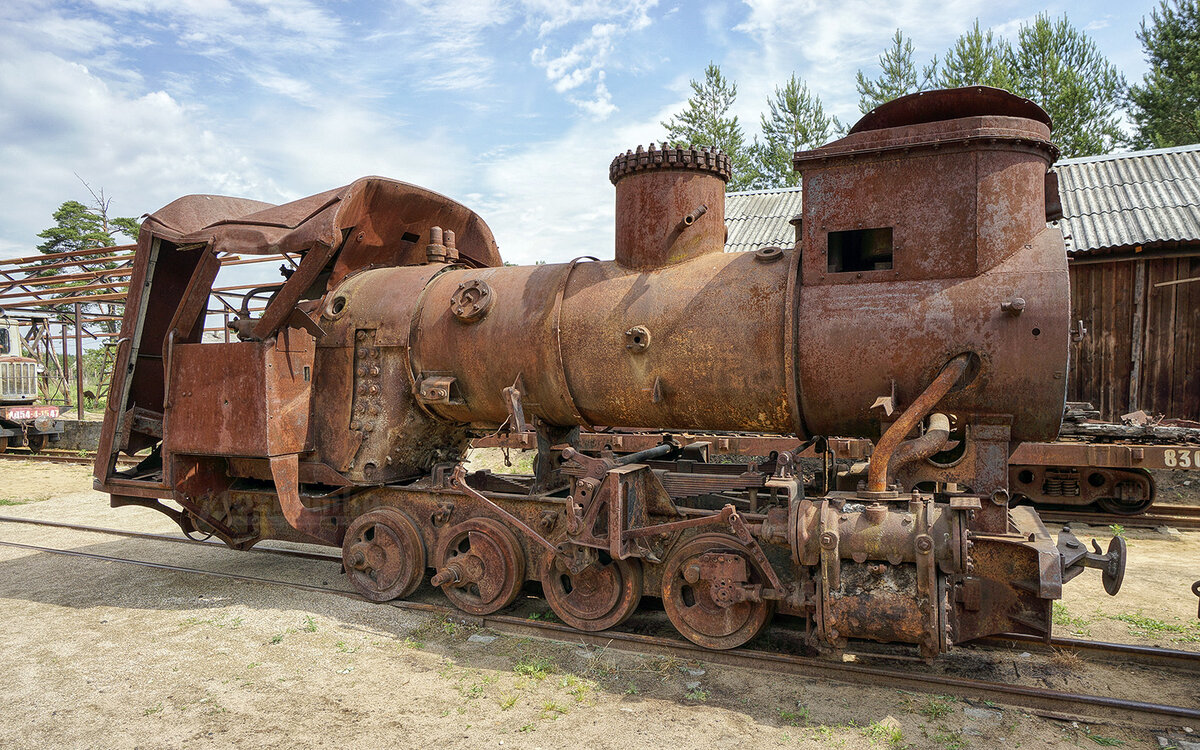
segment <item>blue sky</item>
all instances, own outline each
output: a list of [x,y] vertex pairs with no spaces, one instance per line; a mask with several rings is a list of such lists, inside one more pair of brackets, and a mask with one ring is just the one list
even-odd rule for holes
[[772,88],[795,71],[844,122],[858,119],[855,70],[877,73],[877,59],[897,26],[914,39],[919,60],[941,53],[975,20],[1007,36],[1038,13],[1064,14],[1087,31],[1130,81],[1139,81],[1146,68],[1134,31],[1156,3],[1101,1],[1046,4],[997,0],[842,2],[759,0],[688,3],[647,0],[376,2],[295,0],[78,0],[69,2],[5,1],[0,8],[0,258],[29,253],[62,200],[89,198],[76,175],[112,196],[115,215],[141,215],[187,193],[227,194],[281,203],[376,173],[439,190],[477,210],[492,227],[506,259],[517,263],[612,255],[612,190],[606,166],[617,152],[664,136],[659,123],[684,104],[689,82],[714,60],[740,88],[736,109],[749,140]]

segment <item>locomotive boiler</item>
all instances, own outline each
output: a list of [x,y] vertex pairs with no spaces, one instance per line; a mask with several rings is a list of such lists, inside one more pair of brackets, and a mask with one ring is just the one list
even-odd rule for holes
[[[930,657],[959,642],[1005,631],[1049,636],[1051,603],[1084,567],[1100,568],[1110,594],[1121,585],[1124,542],[1090,550],[1066,530],[1055,540],[1031,508],[1009,506],[1007,460],[1018,441],[1054,439],[1065,398],[1069,309],[1066,261],[1061,233],[1047,225],[1047,170],[1054,157],[1048,117],[1034,104],[997,89],[968,88],[906,96],[870,112],[844,138],[794,157],[803,179],[802,231],[796,246],[725,254],[724,193],[731,162],[716,150],[653,145],[616,156],[608,174],[616,189],[615,258],[504,267],[488,225],[468,208],[422,188],[377,177],[281,206],[214,196],[183,197],[147,218],[142,226],[96,471],[97,485],[119,505],[151,506],[240,550],[270,537],[338,546],[351,584],[372,601],[409,596],[426,578],[463,611],[483,616],[509,605],[533,581],[562,621],[586,631],[615,627],[634,612],[643,596],[659,597],[670,620],[686,638],[712,648],[736,647],[757,635],[776,612],[800,618],[814,647],[837,650],[853,639],[915,644]],[[580,450],[580,426],[787,433],[821,448],[834,435],[876,439],[866,479],[856,491],[805,490],[795,452],[748,466],[708,463],[702,451],[664,443],[628,456]],[[271,252],[301,257],[271,293],[259,316],[243,303],[230,344],[201,340],[220,256]],[[538,453],[533,475],[469,472],[464,460],[471,437],[527,428],[537,432]],[[147,455],[134,470],[115,470],[118,452]]]

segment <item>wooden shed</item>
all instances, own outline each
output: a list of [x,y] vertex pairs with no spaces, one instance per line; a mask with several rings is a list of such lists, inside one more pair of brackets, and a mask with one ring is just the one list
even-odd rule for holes
[[[1087,334],[1073,344],[1068,399],[1094,403],[1108,421],[1139,409],[1152,413],[1200,421],[1200,149],[1200,145],[1064,160],[1056,164],[1064,217],[1058,222],[1067,243],[1074,319],[1082,322]],[[749,251],[765,245],[792,245],[796,239],[790,220],[799,215],[802,195],[799,188],[728,193],[726,209],[727,251]]]
[[1088,332],[1073,345],[1068,399],[1094,403],[1106,420],[1134,411],[1200,420],[1200,149],[1200,145],[1063,160],[1056,165],[1064,216],[1060,223],[1066,242],[1070,261],[1073,315]]

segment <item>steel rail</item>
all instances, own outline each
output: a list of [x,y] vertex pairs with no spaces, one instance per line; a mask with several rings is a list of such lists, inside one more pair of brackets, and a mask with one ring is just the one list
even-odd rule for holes
[[[71,530],[155,541],[205,546],[224,549],[230,549],[226,544],[218,540],[204,539],[194,539],[184,536],[146,532],[141,532],[40,519],[33,519],[11,516],[0,516],[0,523],[13,523]],[[267,546],[257,546],[242,551],[277,555],[342,564],[342,556]]]
[[1165,526],[1189,530],[1200,529],[1200,507],[1192,506],[1152,506],[1147,512],[1135,515],[1126,515],[1094,512],[1081,510],[1076,512],[1058,509],[1052,510],[1038,508],[1038,513],[1046,524],[1073,523],[1081,523],[1100,526],[1119,525],[1132,528],[1154,528]]
[[[561,624],[527,620],[510,615],[469,616],[451,607],[419,602],[396,601],[387,603],[397,608],[452,617],[511,635],[568,640],[627,652],[671,655],[735,667],[781,672],[805,677],[942,694],[951,694],[961,698],[986,699],[1058,718],[1078,718],[1093,723],[1111,723],[1116,719],[1140,726],[1160,727],[1172,726],[1182,720],[1200,721],[1200,709],[1093,695],[1071,693],[964,678],[926,674],[742,648],[713,652],[679,639],[614,631],[586,633]],[[243,574],[211,571],[188,567],[0,540],[0,546],[105,562],[113,562],[161,570],[279,586],[368,601],[355,592]]]
[[1023,634],[1005,634],[974,641],[961,646],[968,647],[975,645],[1003,646],[1042,650],[1050,649],[1078,651],[1110,658],[1124,659],[1142,666],[1164,666],[1192,670],[1200,670],[1200,652],[1171,649],[1140,645],[1055,637],[1048,645],[1041,637]]
[[[0,454],[0,460],[18,460],[37,461],[51,463],[86,465],[95,464],[96,457],[94,453],[81,456],[76,453],[56,453],[43,451],[38,453],[33,453],[20,449],[14,450],[10,448]],[[119,456],[117,462],[125,464],[134,465],[142,460],[142,458]]]

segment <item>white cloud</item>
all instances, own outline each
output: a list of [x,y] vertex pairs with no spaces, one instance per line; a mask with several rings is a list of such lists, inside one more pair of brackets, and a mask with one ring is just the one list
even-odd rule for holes
[[0,229],[6,245],[28,249],[34,234],[48,224],[51,213],[64,200],[77,196],[82,190],[75,173],[114,196],[113,210],[122,216],[156,209],[175,197],[192,192],[219,192],[256,197],[264,193],[247,175],[248,160],[238,149],[229,147],[196,117],[198,113],[160,91],[130,96],[113,89],[83,66],[50,54],[26,52],[0,61],[0,100],[7,102],[0,121],[0,195],[6,215],[17,218]]
[[486,48],[487,32],[507,23],[513,16],[513,9],[500,0],[452,0],[441,2],[430,0],[398,0],[387,28],[367,37],[367,41],[394,41],[399,63],[413,68],[412,80],[416,87],[426,90],[470,91],[492,84],[496,61]]
[[660,130],[658,123],[669,114],[665,109],[641,121],[617,125],[584,119],[576,121],[571,128],[552,141],[524,146],[482,164],[482,193],[471,197],[471,205],[492,226],[505,260],[525,265],[536,261],[563,262],[586,255],[607,259],[613,258],[615,192],[608,178],[608,169],[613,157],[627,149],[656,140]]
[[[546,77],[556,92],[563,94],[589,84],[595,84],[595,96],[590,99],[572,96],[567,99],[589,115],[604,117],[614,111],[604,78],[606,68],[613,64],[616,51],[626,37],[646,29],[652,22],[648,12],[656,2],[636,1],[617,6],[605,3],[560,4],[535,0],[526,3],[531,20],[541,19],[538,29],[539,35],[545,37],[570,24],[584,21],[592,22],[585,35],[564,47],[561,43],[548,41],[531,53],[531,61],[545,70]],[[565,35],[565,30],[556,36]]]
[[603,71],[601,71],[600,80],[596,85],[593,97],[589,99],[571,98],[571,103],[575,105],[594,118],[604,120],[619,109],[612,102],[612,96],[603,80]]
[[525,12],[532,23],[536,24],[539,36],[545,36],[571,23],[590,22],[605,18],[622,18],[633,28],[642,29],[650,23],[649,11],[657,5],[657,0],[625,0],[618,2],[611,0],[577,0],[573,2],[564,2],[560,0],[523,0],[522,4]]
[[751,129],[757,125],[758,117],[775,85],[780,85],[795,71],[823,99],[826,109],[850,124],[859,118],[858,96],[853,84],[856,71],[862,69],[870,76],[877,70],[878,59],[898,27],[914,42],[916,64],[923,65],[935,54],[939,55],[979,17],[987,28],[988,18],[1003,14],[1015,2],[986,2],[982,0],[951,0],[942,3],[931,0],[898,0],[883,5],[872,0],[847,0],[833,4],[807,0],[743,0],[749,11],[735,29],[751,38],[753,53],[737,55],[724,70],[739,84],[738,113]]
[[258,56],[267,54],[326,53],[335,50],[344,34],[340,19],[309,0],[91,0],[93,6],[115,18],[128,19],[137,14],[169,27],[178,39],[206,54],[221,54],[233,49]]

